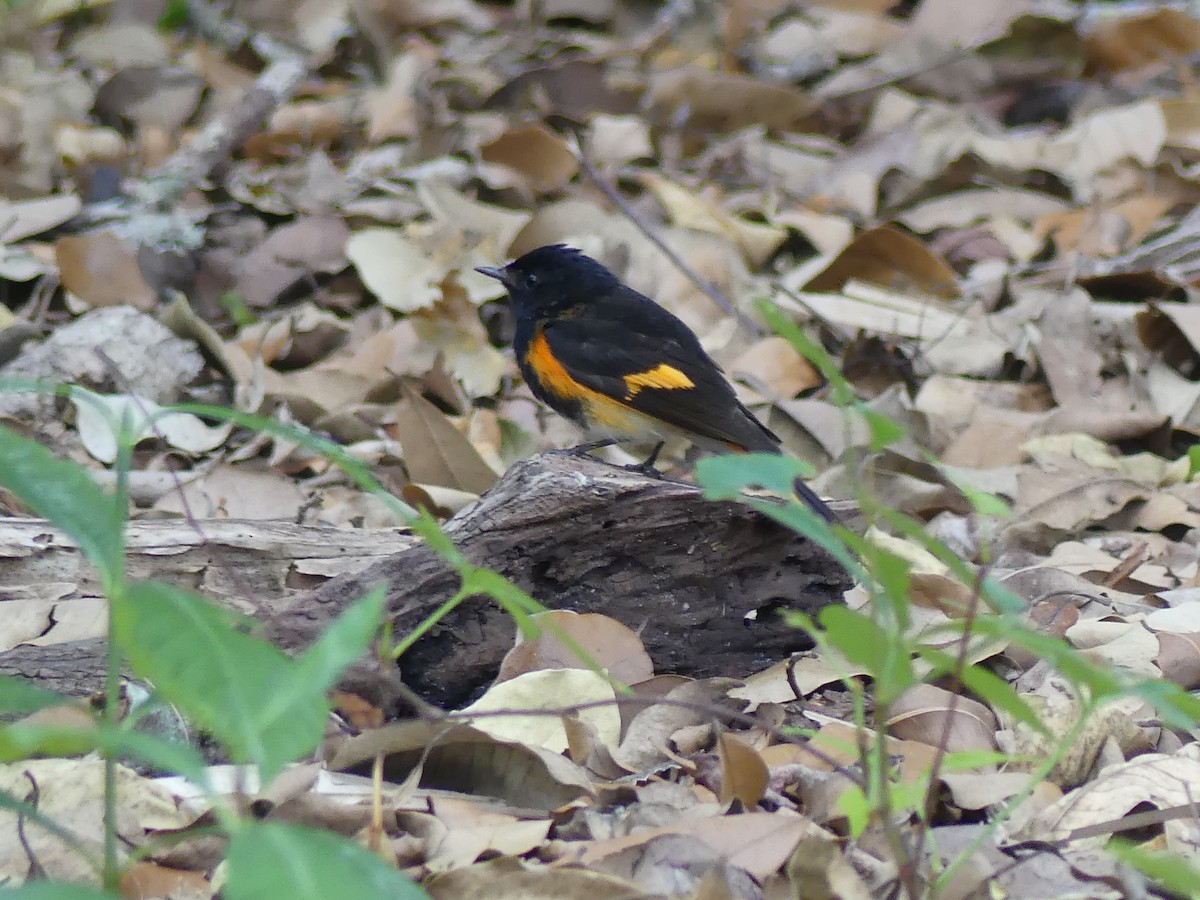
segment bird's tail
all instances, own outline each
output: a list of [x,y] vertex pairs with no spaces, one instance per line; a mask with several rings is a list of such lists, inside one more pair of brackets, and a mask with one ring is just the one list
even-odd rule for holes
[[[833,524],[840,521],[836,513],[798,476],[793,482],[793,492],[795,496],[815,513],[827,522]],[[774,442],[763,441],[760,446],[747,446],[739,444],[729,444],[728,448],[736,452],[764,452],[784,455],[777,438]],[[766,432],[773,438],[773,434]]]
[[796,478],[793,482],[793,493],[815,513],[831,524],[836,524],[839,520],[836,514],[802,479]]

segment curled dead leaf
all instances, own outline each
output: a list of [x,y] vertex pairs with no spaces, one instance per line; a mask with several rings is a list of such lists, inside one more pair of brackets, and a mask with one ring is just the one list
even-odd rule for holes
[[898,737],[934,746],[944,746],[948,752],[991,750],[997,749],[994,735],[998,723],[990,709],[977,701],[955,694],[933,685],[921,684],[905,692],[889,708],[888,731]]

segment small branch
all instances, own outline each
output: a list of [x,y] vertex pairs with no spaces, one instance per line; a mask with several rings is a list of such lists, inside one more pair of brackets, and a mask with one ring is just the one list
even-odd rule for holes
[[139,191],[141,201],[147,206],[158,208],[170,205],[187,191],[202,184],[216,167],[231,156],[234,150],[267,119],[271,112],[291,97],[307,77],[308,69],[306,62],[299,54],[277,41],[261,34],[251,38],[252,47],[270,62],[239,101],[209,123],[182,148],[155,170],[148,174]]
[[743,330],[756,339],[763,336],[763,331],[754,321],[738,310],[729,298],[714,285],[702,276],[669,246],[638,214],[616,188],[601,175],[591,161],[585,149],[583,136],[576,132],[576,154],[581,170],[592,183],[603,192],[636,228],[644,235],[667,257],[669,261],[724,312],[735,319]]

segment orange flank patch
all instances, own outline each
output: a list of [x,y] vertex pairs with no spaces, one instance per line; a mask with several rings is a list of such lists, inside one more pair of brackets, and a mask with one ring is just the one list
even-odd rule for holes
[[526,355],[526,361],[536,374],[544,389],[549,393],[566,401],[589,401],[603,395],[577,382],[565,369],[553,353],[543,333],[539,331],[530,342]]
[[639,373],[623,376],[627,389],[626,399],[632,399],[642,388],[677,389],[685,389],[694,387],[694,383],[686,374],[675,368],[665,364],[659,364],[653,368]]
[[[572,377],[553,354],[543,334],[537,333],[531,341],[524,359],[535,372],[542,386],[548,393],[565,401],[581,403],[584,416],[590,429],[615,436],[639,438],[657,435],[663,431],[662,423],[633,409],[625,403],[581,384]],[[652,371],[625,377],[631,397],[644,386],[679,387],[691,386],[691,382],[682,372],[661,364]],[[630,384],[630,379],[647,379],[639,383]]]

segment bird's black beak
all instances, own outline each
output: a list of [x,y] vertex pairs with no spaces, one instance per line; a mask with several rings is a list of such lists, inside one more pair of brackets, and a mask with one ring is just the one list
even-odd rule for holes
[[505,269],[496,267],[486,266],[475,267],[476,271],[484,275],[495,279],[499,281],[507,287],[509,286],[509,281]]

